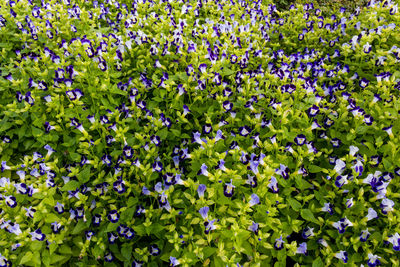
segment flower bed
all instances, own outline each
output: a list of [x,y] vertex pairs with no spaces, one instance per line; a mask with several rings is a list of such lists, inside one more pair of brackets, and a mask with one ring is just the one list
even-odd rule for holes
[[134,1],[22,1],[2,1],[0,11],[0,138],[0,266],[83,266],[96,265],[117,266],[207,266],[287,266],[295,263],[316,266],[347,263],[370,266],[399,264],[400,236],[398,202],[399,197],[400,155],[399,145],[400,83],[399,12],[396,3],[371,1],[366,7],[349,14],[343,9],[335,14],[324,14],[312,4],[291,6],[288,11],[278,11],[272,3],[265,1]]

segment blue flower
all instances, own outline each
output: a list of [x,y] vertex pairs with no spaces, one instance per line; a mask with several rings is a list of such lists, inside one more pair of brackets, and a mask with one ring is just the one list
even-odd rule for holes
[[207,206],[200,208],[199,212],[200,214],[203,218],[204,219],[206,219],[208,217],[209,207]]
[[308,243],[304,242],[300,244],[296,251],[296,253],[301,254],[302,254],[306,255],[307,253],[307,244]]
[[400,235],[397,233],[396,233],[393,235],[388,236],[388,242],[392,244],[393,246],[393,250],[396,251],[400,251]]
[[176,266],[180,264],[179,260],[178,260],[174,257],[170,256],[170,266]]
[[258,233],[259,228],[259,224],[254,222],[252,222],[252,226],[251,224],[248,229],[253,232],[257,235]]
[[204,184],[200,184],[198,187],[197,191],[198,195],[200,198],[204,197],[204,194],[207,188]]
[[249,202],[250,206],[252,206],[256,205],[260,203],[260,200],[257,194],[253,194],[252,193],[251,198]]

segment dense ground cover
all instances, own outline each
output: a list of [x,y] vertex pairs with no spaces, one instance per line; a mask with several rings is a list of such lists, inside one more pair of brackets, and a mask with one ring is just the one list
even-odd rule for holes
[[400,154],[399,145],[400,84],[399,11],[394,1],[370,1],[365,8],[357,8],[351,13],[342,8],[336,12],[322,12],[312,4],[294,5],[285,11],[278,11],[273,3],[242,1],[59,1],[20,1],[0,2],[0,97],[0,157],[1,161],[0,190],[0,266],[92,266],[97,265],[118,266],[207,266],[283,266],[295,264],[318,266],[350,264],[369,266],[399,264],[400,237],[399,198]]

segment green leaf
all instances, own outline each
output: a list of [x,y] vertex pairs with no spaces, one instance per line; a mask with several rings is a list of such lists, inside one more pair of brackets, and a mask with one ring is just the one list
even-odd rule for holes
[[81,220],[81,221],[78,222],[72,232],[72,235],[74,235],[78,234],[84,230],[86,227],[87,229],[87,226],[85,222]]
[[31,126],[32,130],[32,135],[35,137],[41,136],[43,133],[44,132],[40,129],[33,126]]
[[217,248],[213,247],[205,247],[204,249],[203,247],[203,252],[205,260],[207,258],[208,258],[214,254],[217,250]]
[[33,256],[32,252],[28,251],[21,259],[20,263],[21,265],[30,262]]
[[314,216],[311,210],[307,209],[302,209],[301,212],[301,217],[306,220],[312,222],[319,224],[319,222]]
[[77,181],[73,180],[71,181],[70,181],[61,188],[61,191],[69,191],[74,190],[80,186],[80,183]]
[[121,252],[122,256],[127,260],[130,260],[132,255],[132,252],[133,248],[131,244],[124,244],[122,247]]
[[312,267],[323,267],[324,265],[324,264],[321,258],[319,257],[317,257],[313,262]]
[[289,198],[288,201],[290,205],[293,209],[293,210],[298,211],[300,210],[302,205],[301,204],[301,203],[296,200],[292,198]]
[[89,181],[90,177],[90,172],[91,166],[86,166],[83,170],[82,172],[81,172],[77,175],[78,179],[81,183],[87,183],[85,182]]
[[312,165],[308,167],[309,172],[312,173],[317,173],[321,172],[322,168],[318,166],[314,165]]

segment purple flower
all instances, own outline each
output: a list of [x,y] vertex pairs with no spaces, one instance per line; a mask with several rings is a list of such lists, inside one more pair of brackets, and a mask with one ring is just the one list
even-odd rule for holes
[[109,252],[105,254],[104,259],[106,262],[112,262],[114,259],[114,257],[112,253],[110,252]]
[[180,264],[179,260],[178,260],[174,257],[170,256],[170,266],[176,266]]
[[308,110],[308,115],[311,117],[315,117],[319,112],[320,111],[318,106],[314,105]]
[[108,240],[110,244],[114,244],[116,240],[117,238],[118,240],[118,236],[111,232],[109,232],[108,234],[107,232],[108,238]]

